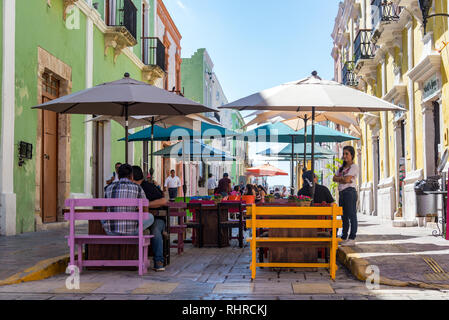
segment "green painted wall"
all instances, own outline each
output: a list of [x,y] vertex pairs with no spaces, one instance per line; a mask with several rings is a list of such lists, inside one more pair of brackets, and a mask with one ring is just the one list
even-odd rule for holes
[[[80,12],[79,28],[72,30],[67,29],[63,17],[63,0],[52,0],[50,8],[47,4],[47,0],[33,0],[31,1],[16,1],[16,90],[15,127],[14,131],[16,148],[14,158],[17,159],[14,170],[14,191],[17,196],[17,233],[34,231],[36,163],[37,119],[38,112],[30,108],[42,102],[37,95],[38,85],[38,47],[42,48],[72,68],[72,85],[71,92],[75,92],[85,89],[86,79],[86,17]],[[124,54],[119,55],[115,64],[113,60],[113,49],[109,48],[105,57],[104,50],[104,34],[94,25],[93,85],[115,80],[122,78],[125,72],[129,72],[132,78],[142,80],[141,70]],[[84,169],[85,131],[84,115],[70,115],[71,134],[70,143],[71,148],[70,169],[71,178],[70,185],[70,193],[84,193]],[[113,121],[111,128],[111,163],[124,162],[124,142],[116,141],[124,136],[124,128]],[[19,141],[25,141],[33,144],[33,160],[26,161],[22,168],[18,166],[18,153],[17,149]],[[138,10],[137,39],[139,43],[133,50],[137,56],[141,57],[141,48],[140,44],[142,16],[141,12],[142,0],[133,0]],[[134,164],[140,164],[142,157],[142,142],[134,144],[135,150]],[[99,0],[99,13],[103,15],[104,2]],[[3,0],[0,0],[0,29],[2,25],[2,16],[1,12]],[[0,59],[2,51],[2,39],[0,39]],[[0,63],[0,82],[2,75]]]
[[[52,6],[48,8],[46,0],[37,0],[33,1],[16,1],[16,16],[21,18],[16,20],[16,97],[15,120],[15,142],[17,146],[19,141],[31,142],[36,147],[37,125],[37,111],[29,108],[40,103],[37,94],[37,71],[38,45],[72,67],[72,92],[84,89],[85,79],[85,17],[80,14],[80,28],[76,30],[68,30],[65,26],[62,16],[63,9],[61,1],[53,1]],[[27,161],[23,167],[19,167],[16,161],[14,172],[14,191],[17,195],[17,232],[34,231],[35,172],[35,161]],[[75,152],[79,150],[84,150],[84,132],[83,119],[79,116],[71,116],[71,143],[73,148],[71,162],[72,172],[83,172],[84,158],[84,152]],[[81,189],[83,184],[83,175],[76,177],[72,175],[73,179],[71,186],[75,192]],[[15,159],[18,159],[16,147]],[[30,26],[38,26],[31,29]]]
[[96,2],[98,3],[98,6],[97,11],[98,11],[100,15],[103,20],[105,19],[105,11],[104,13],[105,7],[105,0],[94,0],[93,3]]
[[184,90],[184,95],[188,98],[199,103],[204,104],[204,53],[205,49],[198,49],[191,58],[183,58],[181,65],[181,86]]

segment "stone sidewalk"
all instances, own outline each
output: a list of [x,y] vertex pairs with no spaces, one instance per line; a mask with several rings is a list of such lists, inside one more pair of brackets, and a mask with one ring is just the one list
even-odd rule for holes
[[403,228],[393,227],[391,222],[379,222],[378,217],[359,215],[359,229],[355,247],[340,247],[338,254],[339,261],[343,264],[360,280],[365,281],[368,275],[366,271],[368,266],[378,266],[380,273],[380,283],[402,287],[416,287],[432,289],[449,289],[449,242],[441,237],[434,237],[432,233],[433,229],[420,227]]
[[[43,279],[65,271],[67,264],[69,251],[65,237],[68,233],[68,227],[45,231],[25,233],[19,235],[6,237],[0,237],[0,285],[8,283],[16,283],[24,281]],[[76,227],[78,233],[87,233],[87,224],[81,224]]]

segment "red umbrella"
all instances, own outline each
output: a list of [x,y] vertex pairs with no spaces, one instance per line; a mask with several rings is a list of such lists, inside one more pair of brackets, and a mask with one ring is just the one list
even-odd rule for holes
[[267,176],[288,176],[288,173],[284,172],[284,171],[273,166],[269,164],[266,164],[261,166],[250,168],[249,167],[246,171],[247,176],[248,175],[260,177]]

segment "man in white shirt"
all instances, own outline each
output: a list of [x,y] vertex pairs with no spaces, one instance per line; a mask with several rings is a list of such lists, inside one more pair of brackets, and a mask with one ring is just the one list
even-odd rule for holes
[[111,183],[119,181],[118,175],[118,171],[120,167],[122,164],[119,162],[118,161],[115,165],[115,172],[113,172],[113,176],[108,180],[106,182],[107,185],[110,185]]
[[211,173],[210,175],[209,173],[209,178],[207,183],[208,193],[209,196],[213,196],[214,195],[214,191],[217,186],[217,184],[216,180]]
[[175,170],[171,170],[170,172],[170,176],[166,178],[165,185],[165,190],[167,190],[168,188],[170,202],[171,201],[175,201],[176,198],[178,193],[178,188],[181,187],[181,182],[179,178],[180,177],[175,176]]

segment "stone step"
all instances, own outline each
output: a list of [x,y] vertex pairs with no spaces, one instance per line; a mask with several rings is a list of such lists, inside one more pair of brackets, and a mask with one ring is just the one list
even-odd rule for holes
[[418,226],[418,225],[417,221],[407,221],[401,218],[395,218],[392,222],[393,227],[403,228],[408,227],[414,227]]

